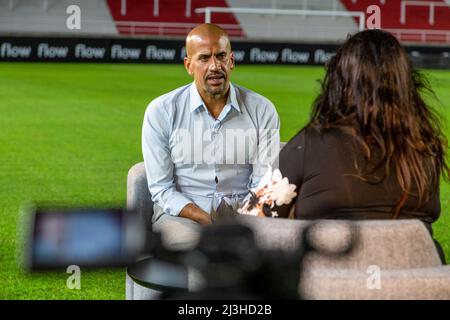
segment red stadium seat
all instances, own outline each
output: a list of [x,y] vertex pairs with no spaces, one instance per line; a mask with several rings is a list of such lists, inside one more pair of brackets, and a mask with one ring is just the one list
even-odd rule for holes
[[[107,2],[119,33],[124,35],[131,34],[162,35],[185,36],[188,31],[198,24],[204,22],[204,15],[195,13],[194,8],[211,7],[228,7],[226,0],[191,0],[191,10],[186,10],[187,1],[177,0],[170,0],[158,1],[158,6],[156,11],[154,5],[155,1],[149,0],[145,1],[139,0],[127,0],[126,13],[122,16],[121,7],[121,1],[109,0]],[[235,37],[245,37],[244,31],[240,28],[239,23],[233,14],[219,14],[214,17],[214,22],[225,28],[229,34]]]

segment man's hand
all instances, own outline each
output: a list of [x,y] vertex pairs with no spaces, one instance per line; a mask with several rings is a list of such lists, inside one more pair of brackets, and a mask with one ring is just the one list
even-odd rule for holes
[[179,215],[181,217],[187,218],[197,222],[202,225],[205,226],[211,224],[212,222],[210,215],[206,212],[194,204],[193,203],[189,203],[182,209]]

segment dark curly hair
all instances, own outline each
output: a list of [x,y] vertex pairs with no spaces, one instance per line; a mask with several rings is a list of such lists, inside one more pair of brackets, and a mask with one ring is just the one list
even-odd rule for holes
[[[412,68],[406,52],[394,36],[387,32],[379,30],[366,30],[349,37],[330,60],[327,66],[326,76],[322,82],[322,91],[314,103],[309,125],[322,130],[333,127],[339,128],[355,137],[364,152],[365,162],[358,176],[369,183],[380,183],[394,170],[398,182],[403,192],[393,211],[393,218],[397,217],[409,195],[416,195],[419,199],[418,208],[428,201],[433,193],[438,192],[441,174],[448,178],[449,170],[445,157],[447,141],[441,130],[439,119],[434,111],[422,98],[421,93],[425,91],[434,95],[427,79]],[[379,178],[373,173],[382,168],[384,173]]]

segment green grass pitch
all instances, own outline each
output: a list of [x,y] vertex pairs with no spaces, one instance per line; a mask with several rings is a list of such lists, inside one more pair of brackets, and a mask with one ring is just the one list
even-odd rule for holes
[[[153,98],[191,81],[181,65],[60,64],[0,63],[0,287],[0,299],[123,299],[125,294],[125,270],[82,271],[81,290],[71,290],[66,287],[66,281],[69,275],[63,272],[44,273],[31,275],[23,274],[17,264],[16,251],[19,208],[26,201],[52,202],[88,206],[107,204],[125,206],[127,170],[135,163],[141,161],[141,126],[145,108]],[[281,119],[281,137],[284,142],[294,135],[308,119],[311,104],[318,92],[319,86],[317,80],[323,76],[323,67],[261,66],[238,66],[231,77],[234,82],[256,91],[271,99],[276,106]],[[450,116],[450,71],[426,71],[439,99],[432,102],[441,114],[445,126]],[[441,189],[442,217],[434,226],[435,236],[443,246],[448,260],[450,260],[450,226],[449,185],[443,181]]]

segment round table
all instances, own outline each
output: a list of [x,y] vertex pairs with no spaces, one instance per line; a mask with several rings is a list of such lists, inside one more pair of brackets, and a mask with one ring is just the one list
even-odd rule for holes
[[163,292],[163,293],[182,292],[186,292],[188,289],[188,272],[186,266],[179,264],[164,261],[149,257],[138,261],[127,268],[127,273],[134,281],[142,286]]

